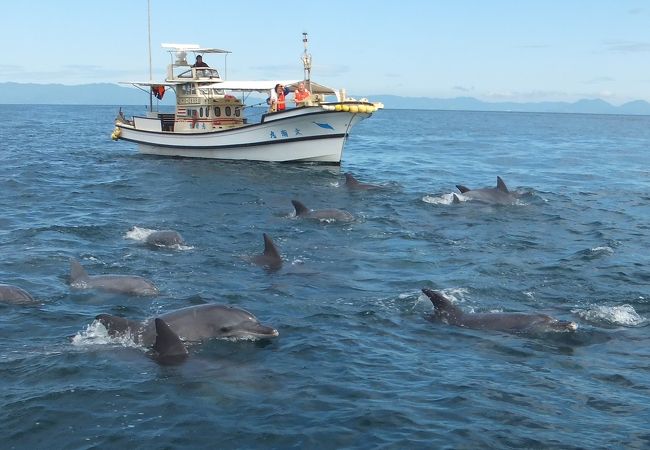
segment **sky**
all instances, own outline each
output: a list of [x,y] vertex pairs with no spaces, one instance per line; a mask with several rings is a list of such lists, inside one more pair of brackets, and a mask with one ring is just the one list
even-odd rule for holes
[[[150,0],[152,72],[154,80],[163,80],[170,55],[160,47],[161,42],[191,44],[225,49],[232,52],[227,58],[227,79],[237,80],[302,79],[302,33],[307,31],[313,63],[312,80],[328,86],[347,89],[348,94],[357,96],[388,95],[441,98],[474,97],[484,101],[574,101],[584,98],[600,98],[616,105],[635,100],[650,100],[650,3],[646,0],[432,0],[420,1],[348,0],[264,2],[243,0],[228,2],[204,0],[196,3],[165,0]],[[1,3],[0,41],[4,43],[0,65],[0,82],[79,84],[149,80],[147,0],[26,0]],[[223,57],[208,54],[203,60],[224,72]]]

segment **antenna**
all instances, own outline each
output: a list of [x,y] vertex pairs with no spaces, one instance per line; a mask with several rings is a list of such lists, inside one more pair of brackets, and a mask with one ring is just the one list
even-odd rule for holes
[[301,58],[303,63],[304,69],[304,78],[307,86],[306,86],[309,91],[311,91],[310,73],[312,66],[312,59],[311,54],[308,53],[308,41],[307,32],[303,32],[303,40],[304,50],[302,58]]
[[[152,73],[151,38],[151,31],[150,8],[150,0],[147,0],[147,4],[148,26],[148,46],[149,68],[149,81],[153,81]],[[153,110],[153,93],[150,88],[150,107],[149,111],[152,112]]]

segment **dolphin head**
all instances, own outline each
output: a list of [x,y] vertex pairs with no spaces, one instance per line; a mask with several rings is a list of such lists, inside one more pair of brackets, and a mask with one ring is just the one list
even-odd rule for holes
[[277,337],[279,334],[276,329],[261,324],[254,315],[245,310],[237,308],[229,307],[227,313],[222,313],[217,325],[216,333],[218,337],[229,338],[266,338]]

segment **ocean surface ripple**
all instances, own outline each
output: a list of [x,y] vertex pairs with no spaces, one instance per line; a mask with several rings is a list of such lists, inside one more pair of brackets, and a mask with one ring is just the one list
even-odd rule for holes
[[[650,116],[624,116],[383,110],[355,128],[346,145],[342,167],[161,158],[138,154],[133,144],[110,141],[114,106],[0,105],[5,121],[2,136],[0,191],[0,281],[29,291],[37,301],[29,306],[0,303],[0,439],[3,448],[397,448],[649,448],[650,342],[648,331],[650,287]],[[193,345],[185,365],[160,366],[132,341],[111,338],[92,318],[103,312],[140,320],[186,306],[213,302],[241,307],[279,330],[280,336],[272,341],[214,340]],[[461,328],[428,319],[433,307],[420,290],[425,287],[441,290],[466,312],[541,312],[579,324],[575,333],[516,334]],[[68,282],[71,258],[78,259],[90,274],[133,274],[151,279],[162,292],[154,298],[71,290]],[[452,202],[457,183],[473,188],[495,187],[497,175],[519,196],[511,205],[494,205],[471,201]],[[309,221],[295,217],[292,198],[314,209],[341,208],[355,214],[351,223]],[[282,269],[270,272],[249,262],[263,247],[262,233],[270,234],[285,259]],[[170,249],[143,245],[148,232],[170,229],[180,232],[187,243]],[[345,187],[344,172],[383,189],[353,192]]]

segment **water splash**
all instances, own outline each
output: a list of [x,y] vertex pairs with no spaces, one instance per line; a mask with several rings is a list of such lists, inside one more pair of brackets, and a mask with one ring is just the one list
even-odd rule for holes
[[646,319],[641,316],[635,311],[634,307],[628,304],[614,306],[595,306],[582,310],[573,310],[572,312],[576,314],[583,319],[595,323],[601,323],[610,325],[636,327],[645,323]]

